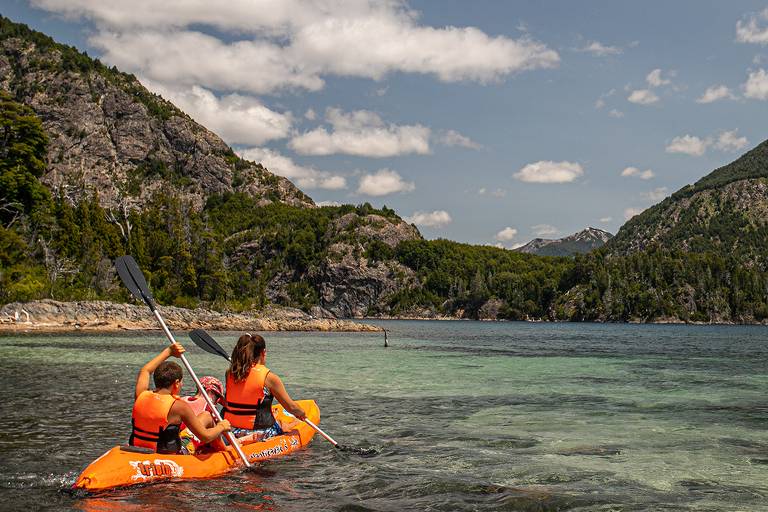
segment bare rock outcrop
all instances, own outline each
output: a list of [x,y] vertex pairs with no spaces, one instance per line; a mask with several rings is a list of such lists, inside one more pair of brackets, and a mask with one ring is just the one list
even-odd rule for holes
[[[24,303],[9,303],[0,308],[0,331],[38,331],[42,332],[83,331],[106,332],[128,330],[159,330],[157,322],[145,306],[99,301],[63,302],[48,300],[41,300]],[[223,313],[200,308],[193,310],[168,306],[158,306],[159,311],[167,323],[175,330],[189,330],[201,327],[208,330],[293,331],[330,331],[373,332],[382,330],[378,326],[331,318],[317,318],[292,308],[270,307],[260,312],[240,313]]]
[[39,37],[33,40],[11,37],[0,40],[0,89],[32,108],[41,119],[49,138],[47,171],[41,180],[54,191],[60,191],[73,202],[97,193],[102,206],[110,209],[135,207],[158,190],[171,188],[199,209],[210,194],[238,191],[247,193],[263,203],[278,201],[297,206],[314,207],[313,201],[286,179],[270,173],[261,165],[238,158],[222,139],[193,120],[169,102],[145,89],[133,75],[123,73],[82,56],[73,49]]

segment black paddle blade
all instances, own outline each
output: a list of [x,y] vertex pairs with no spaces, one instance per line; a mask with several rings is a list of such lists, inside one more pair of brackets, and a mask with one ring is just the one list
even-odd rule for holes
[[145,279],[134,258],[130,254],[116,258],[115,262],[115,266],[119,276],[124,284],[134,297],[143,301],[152,309],[154,310],[153,298]]
[[224,349],[205,331],[201,329],[195,329],[190,333],[190,337],[195,344],[206,352],[223,357],[230,361],[230,357]]
[[374,448],[365,448],[346,445],[337,444],[336,448],[344,452],[353,453],[360,456],[364,458],[368,458],[373,457],[379,454],[378,450]]

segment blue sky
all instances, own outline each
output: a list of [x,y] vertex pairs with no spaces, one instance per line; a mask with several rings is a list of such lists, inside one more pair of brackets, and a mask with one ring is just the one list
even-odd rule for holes
[[628,217],[731,160],[766,139],[764,120],[768,96],[768,1],[519,1],[515,2],[446,0],[401,2],[270,0],[231,0],[223,5],[201,0],[106,2],[99,0],[6,0],[2,13],[132,73],[220,135],[245,156],[292,180],[318,202],[385,204],[418,225],[425,237],[515,247],[537,236],[554,239],[593,225],[615,233]]

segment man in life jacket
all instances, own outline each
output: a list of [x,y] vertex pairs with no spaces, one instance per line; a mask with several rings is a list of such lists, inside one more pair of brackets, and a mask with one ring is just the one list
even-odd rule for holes
[[266,358],[265,340],[259,335],[243,334],[239,339],[232,353],[230,366],[226,373],[226,390],[223,417],[231,423],[235,436],[241,438],[241,443],[260,441],[284,432],[272,414],[272,402],[274,397],[291,414],[301,421],[307,416],[300,406],[292,400],[279,377],[265,366]]
[[[179,344],[175,342],[142,367],[136,380],[135,399],[132,416],[132,433],[129,441],[130,445],[152,449],[159,453],[184,453],[179,434],[182,421],[203,443],[208,443],[216,439],[223,433],[232,429],[227,419],[215,424],[210,413],[206,411],[197,416],[188,404],[181,400],[178,395],[182,386],[182,369],[178,364],[166,360],[169,356],[180,357],[186,350]],[[156,390],[149,390],[150,374],[153,378]]]

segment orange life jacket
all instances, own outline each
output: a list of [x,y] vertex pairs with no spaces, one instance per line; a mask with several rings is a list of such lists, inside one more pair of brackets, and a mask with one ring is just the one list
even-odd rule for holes
[[266,378],[270,371],[267,367],[260,365],[254,365],[246,378],[236,382],[230,372],[227,373],[225,403],[222,416],[231,423],[232,427],[252,430],[270,428],[275,421],[272,415],[271,407],[273,398],[266,386]]
[[129,440],[130,445],[148,448],[161,453],[178,453],[182,447],[179,436],[179,424],[169,424],[167,417],[172,406],[179,398],[173,395],[156,393],[148,390],[141,393],[135,401],[132,414],[132,433]]

